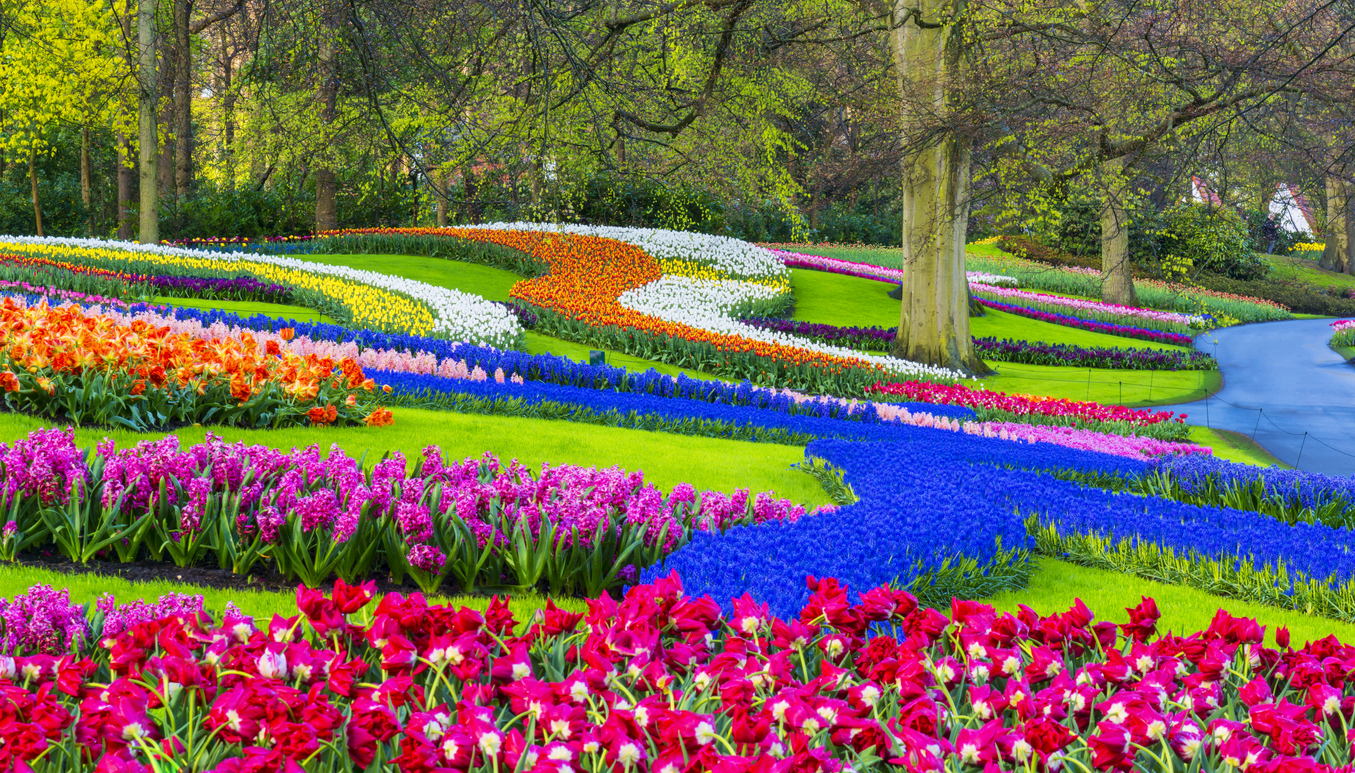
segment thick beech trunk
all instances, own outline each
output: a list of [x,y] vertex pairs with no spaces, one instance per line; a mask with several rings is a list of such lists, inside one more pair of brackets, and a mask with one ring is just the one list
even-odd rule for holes
[[1355,273],[1355,221],[1352,217],[1352,186],[1350,182],[1336,176],[1328,176],[1325,183],[1327,202],[1327,225],[1324,250],[1320,262],[1321,267],[1331,271],[1348,274]]
[[992,372],[973,351],[969,322],[969,296],[965,273],[965,241],[969,210],[971,143],[968,137],[952,132],[924,142],[924,136],[949,109],[947,94],[963,65],[958,28],[931,26],[959,11],[964,0],[923,0],[916,4],[894,0],[895,27],[888,35],[898,80],[905,145],[916,149],[903,159],[902,234],[903,272],[900,327],[891,352],[901,358],[978,375]]
[[[335,39],[337,33],[335,2],[331,0],[322,7],[322,25],[319,52],[320,81],[317,96],[320,107],[320,117],[327,133],[335,120],[337,103],[337,77]],[[327,164],[316,170],[316,206],[315,213],[316,231],[334,230],[338,228],[336,199],[337,187],[337,177],[333,168]]]
[[1138,301],[1133,282],[1129,249],[1129,230],[1128,215],[1122,198],[1127,186],[1123,184],[1124,157],[1103,162],[1102,168],[1106,178],[1106,191],[1100,214],[1101,233],[1102,281],[1102,301],[1129,306],[1138,306]]
[[36,230],[37,236],[42,237],[45,235],[43,225],[38,184],[35,166],[35,150],[30,146],[30,154],[28,163],[28,167],[31,185],[31,192],[32,202],[35,218]]
[[138,7],[139,79],[140,228],[139,239],[142,243],[154,244],[159,242],[158,214],[159,204],[159,165],[156,104],[158,95],[157,52],[158,45],[155,21],[155,0],[140,0]]
[[135,237],[136,223],[132,202],[135,185],[132,144],[127,136],[120,132],[118,136],[117,193],[117,207],[118,215],[117,238],[121,240],[130,240]]

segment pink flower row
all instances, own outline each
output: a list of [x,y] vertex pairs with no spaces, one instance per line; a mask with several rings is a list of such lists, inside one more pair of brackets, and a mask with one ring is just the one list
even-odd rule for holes
[[1042,442],[1076,449],[1094,451],[1132,458],[1152,457],[1169,454],[1211,454],[1213,449],[1193,444],[1162,441],[1154,438],[1131,435],[1125,436],[1069,427],[1023,424],[1008,422],[963,422],[922,412],[914,412],[905,407],[891,404],[877,404],[877,410],[883,418],[917,427],[924,427],[1017,442],[1037,443]]
[[1162,323],[1190,328],[1203,322],[1201,317],[1178,313],[1133,307],[1115,304],[1003,287],[981,283],[971,283],[972,290],[977,293],[1039,305],[1088,314]]
[[[903,278],[903,271],[864,263],[771,249],[790,268],[806,268],[888,282],[900,282]],[[967,278],[972,282],[983,282],[991,284],[1017,284],[1018,280],[1012,277],[980,272],[967,272]]]

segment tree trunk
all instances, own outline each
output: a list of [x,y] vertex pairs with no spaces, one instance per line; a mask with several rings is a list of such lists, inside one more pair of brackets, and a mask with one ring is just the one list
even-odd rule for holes
[[466,217],[468,222],[472,224],[479,224],[481,217],[481,213],[478,195],[479,184],[475,176],[473,163],[468,163],[463,166],[462,173],[462,179],[464,194]]
[[235,122],[234,116],[235,98],[232,87],[233,73],[233,60],[228,49],[225,35],[223,34],[221,55],[222,67],[217,79],[216,92],[219,97],[219,116],[222,140],[222,160],[228,189],[234,189],[236,172],[234,146]]
[[159,66],[157,85],[157,130],[159,159],[157,169],[160,199],[172,200],[176,192],[174,176],[176,141],[175,134],[178,124],[175,113],[176,103],[174,89],[177,79],[178,56],[175,47],[175,37],[168,39],[168,51],[157,51]]
[[131,241],[135,235],[135,220],[132,208],[132,200],[134,193],[133,152],[131,142],[125,134],[120,132],[118,136],[117,193],[118,222],[117,239]]
[[969,298],[965,272],[965,242],[969,209],[971,142],[967,136],[948,131],[938,139],[925,140],[936,118],[949,112],[948,91],[963,65],[960,32],[955,25],[931,26],[959,11],[964,0],[922,0],[912,8],[902,0],[895,0],[893,8],[895,23],[888,37],[898,80],[904,145],[917,149],[905,156],[902,165],[902,249],[903,255],[900,326],[891,352],[904,359],[978,375],[992,372],[973,351],[969,322]]
[[448,186],[450,177],[448,165],[444,164],[438,171],[434,187],[437,203],[436,225],[442,229],[449,225],[449,202],[448,198],[449,190]]
[[44,237],[44,233],[39,193],[38,183],[36,175],[35,160],[35,149],[30,145],[30,154],[28,165],[31,188],[32,203],[35,217],[36,231],[38,237]]
[[91,143],[90,130],[88,125],[82,127],[81,142],[80,177],[82,203],[86,211],[86,236],[92,236],[94,232],[94,215],[92,203],[92,165],[90,147]]
[[1352,216],[1351,183],[1339,177],[1327,176],[1325,184],[1327,199],[1327,225],[1324,250],[1320,262],[1321,267],[1331,271],[1348,274],[1355,272],[1355,220]]
[[1128,306],[1137,306],[1138,302],[1132,278],[1132,265],[1129,254],[1129,229],[1128,216],[1123,199],[1127,186],[1123,184],[1126,158],[1103,161],[1102,167],[1106,181],[1105,197],[1100,210],[1102,273],[1102,301]]
[[140,0],[138,7],[139,62],[138,73],[140,82],[139,95],[140,195],[140,223],[139,240],[143,243],[154,244],[159,242],[158,210],[159,206],[159,166],[156,104],[158,96],[157,51],[157,33],[155,23],[155,0]]
[[[329,0],[322,5],[322,25],[319,44],[319,68],[320,80],[316,98],[321,107],[320,116],[327,133],[335,120],[337,103],[337,78],[335,38],[338,33],[334,0]],[[315,227],[317,232],[338,229],[336,204],[337,176],[331,165],[322,161],[323,165],[316,172],[316,190]]]
[[188,195],[192,180],[192,95],[191,91],[192,57],[189,23],[191,0],[175,0],[174,30],[175,34],[175,80],[173,86],[174,117],[176,122],[175,135],[175,162],[174,173],[176,198],[182,199]]

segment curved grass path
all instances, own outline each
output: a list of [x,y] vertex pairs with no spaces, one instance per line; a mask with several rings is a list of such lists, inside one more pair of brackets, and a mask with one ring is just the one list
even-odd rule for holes
[[1188,414],[1188,423],[1226,429],[1251,437],[1283,463],[1305,470],[1340,475],[1355,475],[1355,367],[1328,346],[1331,319],[1320,318],[1252,324],[1214,331],[1196,338],[1197,349],[1216,354],[1224,377],[1223,389],[1212,399],[1171,407]]
[[[1217,371],[1146,371],[1095,369],[999,362],[990,364],[999,374],[983,380],[982,386],[992,390],[1125,405],[1135,407],[1187,401],[1217,390],[1220,380]],[[796,302],[794,319],[843,326],[894,327],[899,323],[899,302],[888,297],[893,283],[806,269],[792,269],[792,281]],[[974,336],[1096,347],[1185,350],[1185,348],[1083,330],[1013,315],[989,308],[984,317],[971,318],[971,331]]]
[[[184,445],[202,442],[208,432],[233,442],[257,443],[283,450],[315,444],[325,451],[335,442],[351,457],[366,455],[366,464],[375,464],[386,453],[402,452],[410,462],[418,458],[426,445],[437,445],[454,460],[480,456],[490,450],[506,464],[513,457],[534,470],[544,463],[620,468],[644,472],[647,480],[667,491],[684,480],[699,489],[715,489],[731,494],[739,487],[756,492],[769,490],[810,508],[831,503],[817,479],[790,466],[804,460],[804,447],[691,436],[545,420],[398,407],[394,409],[396,423],[389,427],[296,427],[273,430],[253,430],[219,426],[192,426],[166,432],[139,433],[105,428],[76,428],[77,444],[89,448],[105,436],[121,447],[174,434]],[[23,414],[0,413],[0,439],[8,441],[25,436],[31,430],[52,425],[51,421]]]

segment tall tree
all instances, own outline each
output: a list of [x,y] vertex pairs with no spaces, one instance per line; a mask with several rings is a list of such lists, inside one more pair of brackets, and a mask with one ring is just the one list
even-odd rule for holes
[[140,225],[138,237],[142,243],[155,244],[159,242],[159,163],[157,103],[159,93],[157,68],[158,48],[158,32],[156,24],[156,0],[138,0],[138,37],[140,54],[138,71],[139,91],[139,147]]
[[961,87],[966,56],[963,23],[966,10],[966,0],[894,0],[888,17],[892,22],[888,37],[897,79],[905,153],[902,164],[902,305],[899,329],[891,352],[905,359],[975,374],[991,372],[973,350],[968,313],[969,296],[964,257],[970,201],[972,139],[949,123],[957,89]]

